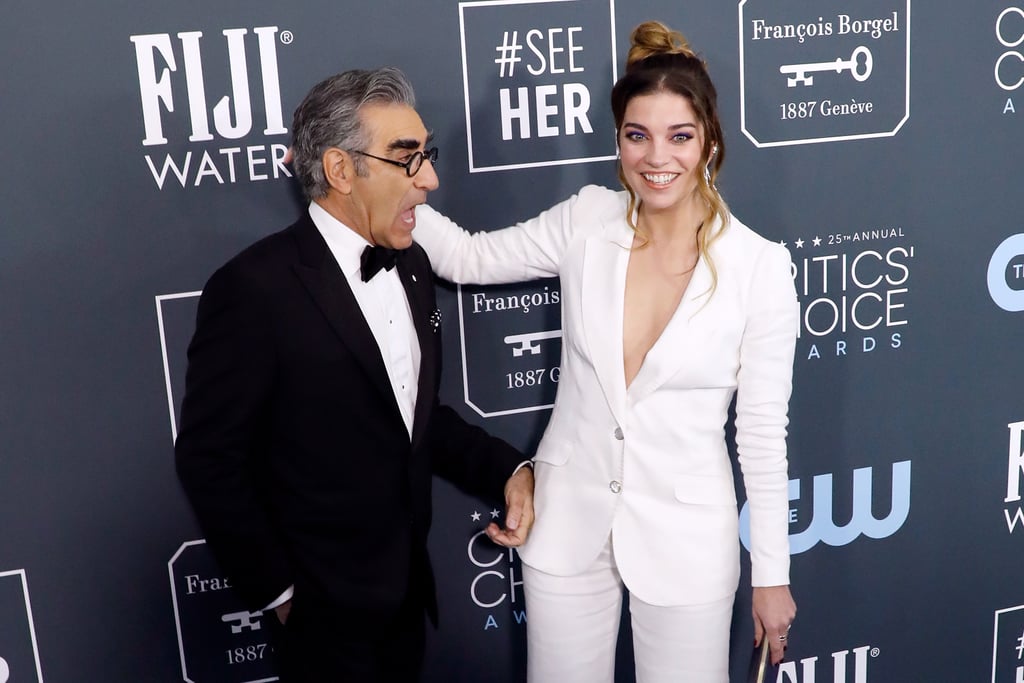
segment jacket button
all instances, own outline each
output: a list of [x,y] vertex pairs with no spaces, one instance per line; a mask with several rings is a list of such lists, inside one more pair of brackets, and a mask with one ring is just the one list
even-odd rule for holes
[[622,430],[621,427],[616,427],[616,428],[613,433],[615,439],[620,441],[624,439],[624,435]]
[[609,487],[612,492],[616,494],[620,493],[622,489],[622,484],[618,481],[614,480],[609,483]]

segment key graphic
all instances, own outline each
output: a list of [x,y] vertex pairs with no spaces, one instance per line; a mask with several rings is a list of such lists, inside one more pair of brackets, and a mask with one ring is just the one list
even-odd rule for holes
[[[794,87],[798,84],[809,86],[813,85],[813,78],[810,74],[816,72],[834,71],[839,74],[846,70],[850,71],[854,79],[860,82],[867,80],[871,74],[873,65],[872,54],[866,46],[859,46],[852,53],[850,59],[844,61],[841,57],[830,62],[784,65],[779,68],[780,73],[793,76],[787,78],[787,87]],[[863,63],[859,59],[863,57]]]
[[533,355],[539,354],[541,349],[537,342],[549,339],[562,338],[561,330],[515,335],[505,336],[503,342],[514,347],[512,351],[514,357],[519,357],[528,351]]
[[259,618],[262,614],[262,611],[251,612],[244,611],[221,615],[221,621],[231,625],[231,630],[233,634],[240,634],[244,629],[248,629],[252,631],[257,631],[261,629],[261,623]]

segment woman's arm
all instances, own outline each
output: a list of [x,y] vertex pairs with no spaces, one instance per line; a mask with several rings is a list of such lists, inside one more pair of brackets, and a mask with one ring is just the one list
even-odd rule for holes
[[750,510],[752,580],[753,586],[780,586],[789,583],[788,502],[788,483],[786,439],[796,336],[798,328],[798,306],[790,268],[791,258],[787,250],[770,243],[763,248],[754,265],[750,284],[747,319],[740,349],[740,367],[737,378],[736,435],[737,450]]
[[753,589],[752,610],[756,642],[768,637],[773,664],[781,661],[787,642],[789,627],[796,615],[796,606],[789,589],[788,484],[786,438],[796,336],[799,322],[798,306],[790,268],[791,259],[787,250],[770,244],[764,249],[755,266],[751,284],[748,317],[741,345],[737,395],[737,449],[750,510],[752,578]]
[[558,276],[562,258],[577,231],[592,222],[584,208],[590,206],[596,194],[614,194],[603,188],[588,186],[575,195],[543,212],[534,218],[500,230],[471,234],[440,213],[426,205],[417,206],[414,238],[427,252],[434,270],[441,277],[460,284],[495,284]]

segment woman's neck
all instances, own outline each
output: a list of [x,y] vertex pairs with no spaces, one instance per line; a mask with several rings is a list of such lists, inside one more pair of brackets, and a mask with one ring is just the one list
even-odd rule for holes
[[638,215],[638,223],[643,233],[647,235],[651,243],[660,247],[689,246],[695,244],[697,233],[706,215],[706,209],[695,197],[664,210],[652,210],[646,205],[641,205]]

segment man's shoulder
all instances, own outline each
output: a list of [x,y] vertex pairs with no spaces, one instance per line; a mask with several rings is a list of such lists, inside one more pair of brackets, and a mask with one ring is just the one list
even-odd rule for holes
[[226,282],[233,282],[247,288],[273,287],[278,276],[288,272],[293,264],[298,262],[298,236],[307,229],[306,222],[311,226],[308,216],[304,216],[289,226],[261,238],[247,246],[228,260],[211,275],[206,288]]
[[247,246],[225,263],[223,267],[244,267],[249,265],[264,264],[287,259],[295,254],[297,235],[305,229],[307,223],[311,224],[307,216],[303,216],[289,226],[261,238]]

